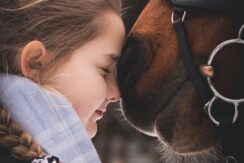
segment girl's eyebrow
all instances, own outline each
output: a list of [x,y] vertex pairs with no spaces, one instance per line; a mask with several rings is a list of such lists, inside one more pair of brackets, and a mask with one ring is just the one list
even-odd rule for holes
[[105,54],[105,57],[115,62],[116,62],[120,59],[120,55],[115,53],[108,53],[110,54]]

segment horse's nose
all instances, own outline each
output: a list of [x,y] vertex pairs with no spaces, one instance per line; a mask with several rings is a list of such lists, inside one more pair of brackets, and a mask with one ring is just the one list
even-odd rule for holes
[[122,55],[119,63],[118,64],[118,73],[117,71],[119,84],[120,85],[125,82],[128,77],[130,76],[133,71],[133,69],[137,64],[139,59],[138,56],[137,47],[135,46],[136,42],[137,41],[130,37],[127,40],[122,52]]
[[127,38],[125,46],[124,46],[121,58],[118,64],[117,72],[118,76],[118,84],[121,91],[126,89],[127,86],[134,86],[135,83],[144,71],[146,66],[148,65],[148,61],[150,60],[148,57],[148,50],[146,49],[150,49],[148,44],[147,41],[138,36],[132,35]]

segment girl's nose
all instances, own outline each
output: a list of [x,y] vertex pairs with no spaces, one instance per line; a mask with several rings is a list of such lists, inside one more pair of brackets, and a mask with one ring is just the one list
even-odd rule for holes
[[115,102],[119,100],[121,98],[120,93],[118,86],[116,82],[113,82],[113,84],[111,83],[108,87],[108,91],[107,100],[110,102]]

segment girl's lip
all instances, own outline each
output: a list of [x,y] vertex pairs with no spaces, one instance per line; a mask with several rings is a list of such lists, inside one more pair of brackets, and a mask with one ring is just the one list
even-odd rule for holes
[[96,120],[99,120],[103,118],[103,114],[106,112],[107,108],[107,106],[108,102],[106,100],[95,112],[97,116]]
[[98,115],[96,117],[96,121],[102,119],[103,117],[104,112],[100,111],[102,110],[97,110],[94,112]]
[[97,110],[95,111],[99,116],[103,116],[104,112],[101,111],[101,110]]
[[103,108],[100,108],[96,111],[100,111],[104,114],[106,111],[106,107],[101,107]]

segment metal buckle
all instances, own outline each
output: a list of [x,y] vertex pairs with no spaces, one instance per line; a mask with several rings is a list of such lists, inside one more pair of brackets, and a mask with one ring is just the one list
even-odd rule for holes
[[[171,20],[173,24],[178,20],[181,19],[182,23],[184,22],[186,15],[186,11],[184,10],[181,11],[177,10],[173,10],[171,17]],[[175,19],[175,12],[183,12],[182,16],[179,18]]]
[[[210,118],[217,126],[219,126],[219,122],[214,118],[211,111],[212,107],[212,105],[217,98],[222,100],[228,103],[230,103],[234,104],[234,115],[232,121],[232,123],[235,123],[237,119],[239,114],[238,109],[239,104],[243,102],[244,102],[244,98],[238,99],[231,99],[224,96],[219,93],[215,88],[212,83],[211,78],[212,77],[207,77],[207,80],[210,87],[214,94],[214,96],[210,101],[205,104],[205,111],[207,111]],[[242,33],[244,29],[244,23],[239,30],[238,38],[225,41],[220,44],[214,49],[209,58],[208,63],[207,65],[211,66],[211,64],[214,58],[220,49],[221,49],[225,46],[231,44],[237,43],[244,44],[244,40],[241,37]]]

